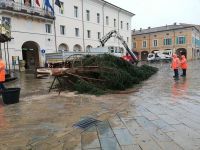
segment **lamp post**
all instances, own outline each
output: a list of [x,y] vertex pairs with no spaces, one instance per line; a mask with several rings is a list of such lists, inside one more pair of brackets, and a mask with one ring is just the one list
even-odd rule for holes
[[55,4],[54,0],[52,0],[53,5],[52,3],[53,6],[54,14],[53,27],[54,25],[54,36],[55,44],[55,48],[56,52],[58,52],[57,43],[57,38],[56,25],[55,21],[56,19],[55,15],[55,11],[54,7],[55,9]]

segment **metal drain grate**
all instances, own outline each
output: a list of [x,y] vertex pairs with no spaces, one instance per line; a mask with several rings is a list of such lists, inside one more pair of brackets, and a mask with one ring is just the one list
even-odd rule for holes
[[84,129],[85,129],[99,122],[100,122],[100,121],[93,118],[86,118],[82,120],[73,125],[73,127]]

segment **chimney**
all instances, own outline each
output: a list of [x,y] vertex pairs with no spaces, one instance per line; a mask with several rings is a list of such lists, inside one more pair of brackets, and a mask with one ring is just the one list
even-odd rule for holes
[[134,32],[137,30],[133,29],[133,33]]
[[176,21],[175,23],[174,21],[174,25],[177,25]]
[[142,30],[142,28],[140,28],[140,33]]
[[148,27],[148,29],[151,29],[151,27]]
[[166,29],[168,27],[167,23],[166,25]]

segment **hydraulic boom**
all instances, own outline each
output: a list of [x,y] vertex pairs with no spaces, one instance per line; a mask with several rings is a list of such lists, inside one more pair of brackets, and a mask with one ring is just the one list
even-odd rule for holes
[[103,38],[99,40],[101,44],[101,47],[104,47],[106,42],[112,37],[115,37],[120,40],[122,44],[125,48],[128,53],[132,58],[136,64],[138,63],[138,59],[136,55],[130,50],[126,42],[120,34],[116,32],[118,31],[115,30],[113,30],[111,31],[104,36]]

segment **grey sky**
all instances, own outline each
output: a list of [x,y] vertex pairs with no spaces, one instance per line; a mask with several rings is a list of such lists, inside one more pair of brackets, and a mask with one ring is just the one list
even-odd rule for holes
[[168,1],[162,0],[106,0],[120,7],[130,11],[136,14],[132,19],[132,29],[135,29],[152,27],[162,26],[168,24],[173,24],[174,22],[181,23],[196,24],[200,24],[200,0],[166,0]]

